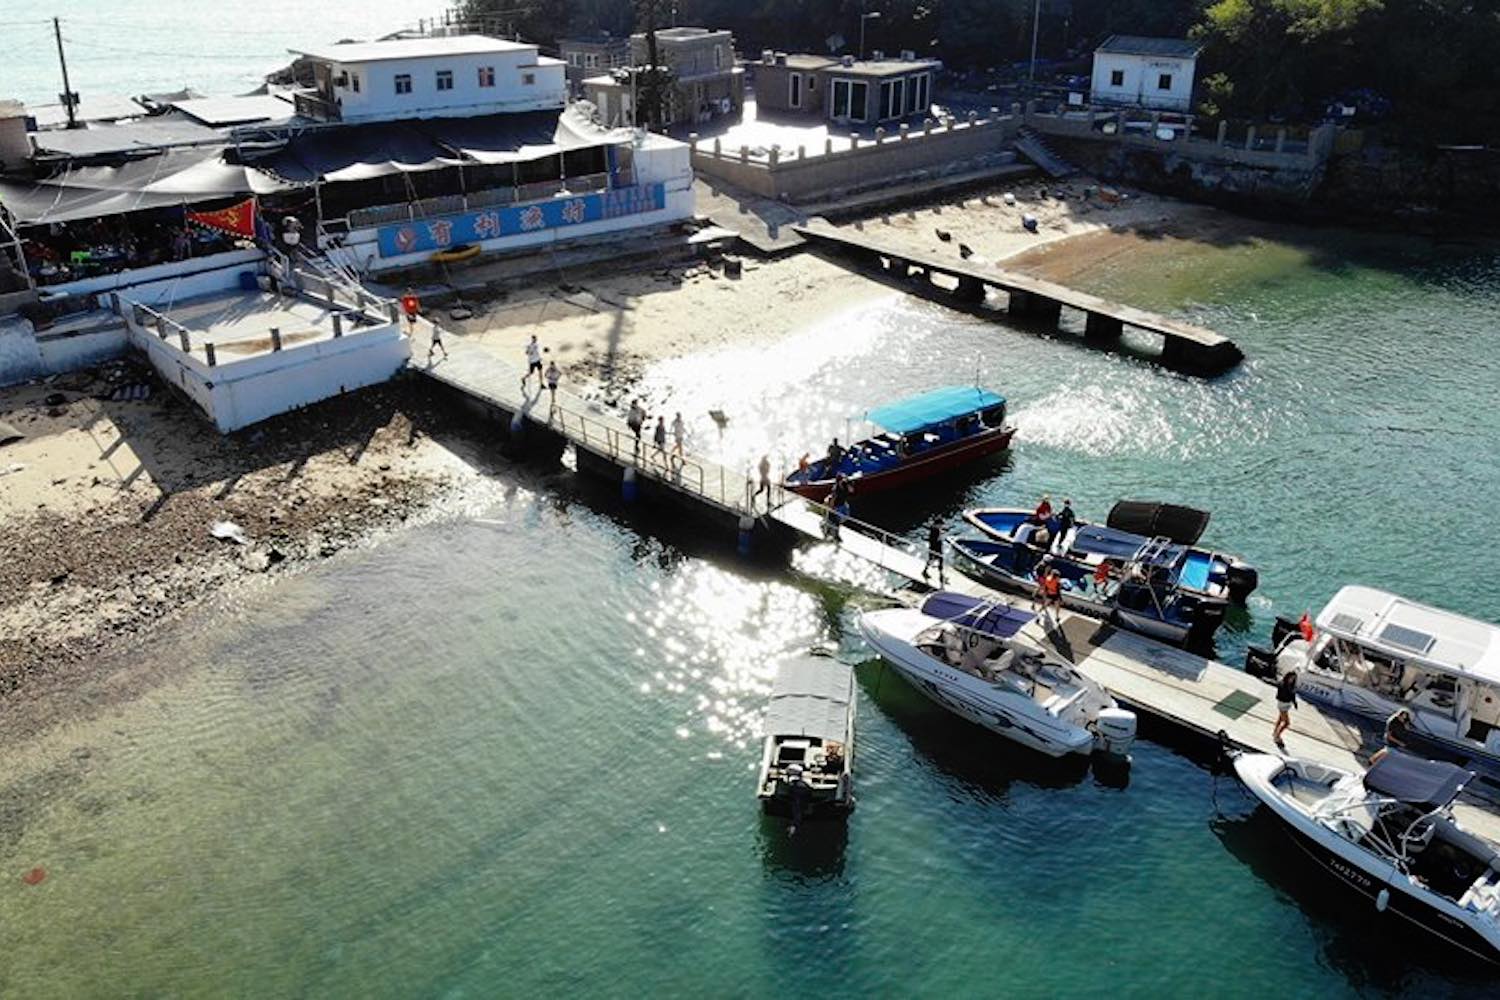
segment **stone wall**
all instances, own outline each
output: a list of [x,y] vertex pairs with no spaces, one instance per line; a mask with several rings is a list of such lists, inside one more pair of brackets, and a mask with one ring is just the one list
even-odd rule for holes
[[853,148],[835,151],[825,148],[776,150],[758,156],[746,148],[732,150],[719,147],[717,140],[696,141],[692,161],[695,171],[728,182],[748,192],[767,198],[795,202],[836,194],[850,194],[910,177],[953,172],[971,166],[987,157],[1001,157],[1009,152],[1019,126],[1016,117],[1007,115],[941,123],[932,122],[890,131],[877,130],[859,135]]

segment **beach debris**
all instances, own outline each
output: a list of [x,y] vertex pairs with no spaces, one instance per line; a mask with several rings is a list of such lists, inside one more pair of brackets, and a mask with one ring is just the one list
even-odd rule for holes
[[1022,220],[1022,226],[1027,232],[1034,233],[1038,233],[1038,221],[1036,217],[1030,214],[1024,214]]
[[58,392],[47,394],[43,401],[44,405],[51,407],[59,407],[64,405],[68,402],[68,398],[64,393]]
[[726,277],[739,277],[742,273],[743,264],[740,258],[726,255],[723,259],[724,271]]
[[12,425],[0,420],[0,446],[21,440],[26,436]]
[[0,469],[0,476],[9,475],[23,471],[27,466],[23,463],[13,463]]
[[47,874],[44,868],[40,867],[35,867],[24,874],[21,879],[23,883],[30,886],[34,886],[39,884],[45,880]]
[[214,538],[221,541],[230,541],[239,545],[246,545],[248,541],[242,528],[238,525],[231,521],[216,521],[210,527],[210,535]]
[[462,304],[457,304],[448,310],[449,317],[453,320],[466,320],[472,318],[474,311],[467,306]]
[[935,229],[935,234],[940,241],[945,242],[950,242],[952,239],[952,235],[950,231],[939,229]]
[[1013,192],[1008,191],[1003,194],[1002,199],[1005,205],[1010,206],[1014,206],[1016,203],[1016,197]]
[[110,401],[142,401],[150,397],[151,391],[150,385],[145,383],[136,383],[116,387],[109,395]]
[[958,248],[961,258],[967,259],[973,256],[974,251],[967,244],[959,243]]

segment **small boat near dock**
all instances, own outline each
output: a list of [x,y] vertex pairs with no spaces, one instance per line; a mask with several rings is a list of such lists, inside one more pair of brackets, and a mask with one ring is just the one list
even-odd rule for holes
[[1295,842],[1315,862],[1370,901],[1378,914],[1399,916],[1397,931],[1412,924],[1488,963],[1500,964],[1500,849],[1462,827],[1452,814],[1452,804],[1474,773],[1453,765],[1389,751],[1378,757],[1363,775],[1302,759],[1247,753],[1234,756],[1234,770],[1247,789],[1276,816]]
[[1442,754],[1484,765],[1486,771],[1500,770],[1500,627],[1369,587],[1352,585],[1343,587],[1307,626],[1282,616],[1273,628],[1273,648],[1251,647],[1246,654],[1246,672],[1273,681],[1293,669],[1298,670],[1297,691],[1307,699],[1381,723],[1403,709],[1409,714],[1408,737]]
[[1104,689],[1059,656],[1018,638],[1016,634],[1036,617],[1029,612],[957,593],[939,592],[928,596],[918,608],[898,608],[864,612],[859,619],[859,629],[873,648],[922,694],[951,712],[1007,738],[1052,757],[1099,752],[1127,759],[1136,731],[1136,715],[1120,708]]
[[982,537],[951,540],[958,570],[986,585],[1032,595],[1038,589],[1038,569],[1044,562],[1061,577],[1064,607],[1110,621],[1150,637],[1180,645],[1207,646],[1233,603],[1242,603],[1259,581],[1255,570],[1239,558],[1201,548],[1196,544],[1209,519],[1207,511],[1153,502],[1118,501],[1104,526],[1077,519],[1070,527],[1056,517],[1038,518],[1036,511],[1020,508],[984,508],[967,511],[963,519],[981,532]]
[[841,474],[859,497],[905,487],[1005,450],[1013,437],[1014,428],[1006,424],[1006,401],[1001,395],[973,386],[947,386],[870,411],[865,417],[879,432],[845,447],[830,448],[829,454],[787,475],[783,488],[820,503],[828,497]]
[[854,807],[852,770],[854,747],[855,681],[853,669],[837,660],[831,653],[819,650],[785,660],[778,669],[764,723],[765,739],[756,793],[766,812],[791,816],[793,831],[806,816],[844,815]]

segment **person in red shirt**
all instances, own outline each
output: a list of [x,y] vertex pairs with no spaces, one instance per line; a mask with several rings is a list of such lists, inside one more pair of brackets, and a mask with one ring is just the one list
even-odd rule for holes
[[1050,495],[1044,494],[1037,506],[1033,515],[1035,520],[1044,524],[1051,517],[1053,509],[1050,499]]
[[409,333],[414,331],[417,318],[420,312],[420,301],[412,289],[408,288],[400,300],[402,309],[406,319]]
[[1050,608],[1054,614],[1061,609],[1061,579],[1060,575],[1047,556],[1039,567],[1036,603],[1044,612]]

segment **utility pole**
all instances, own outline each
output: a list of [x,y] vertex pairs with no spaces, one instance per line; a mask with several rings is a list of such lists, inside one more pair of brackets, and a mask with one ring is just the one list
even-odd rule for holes
[[1034,84],[1039,30],[1040,0],[1035,0],[1034,7],[1033,28],[1028,79],[1028,92],[1034,89]]
[[60,21],[58,17],[54,17],[53,22],[64,90],[61,96],[61,100],[67,110],[68,128],[77,128],[75,109],[78,97],[71,90],[60,28]]

